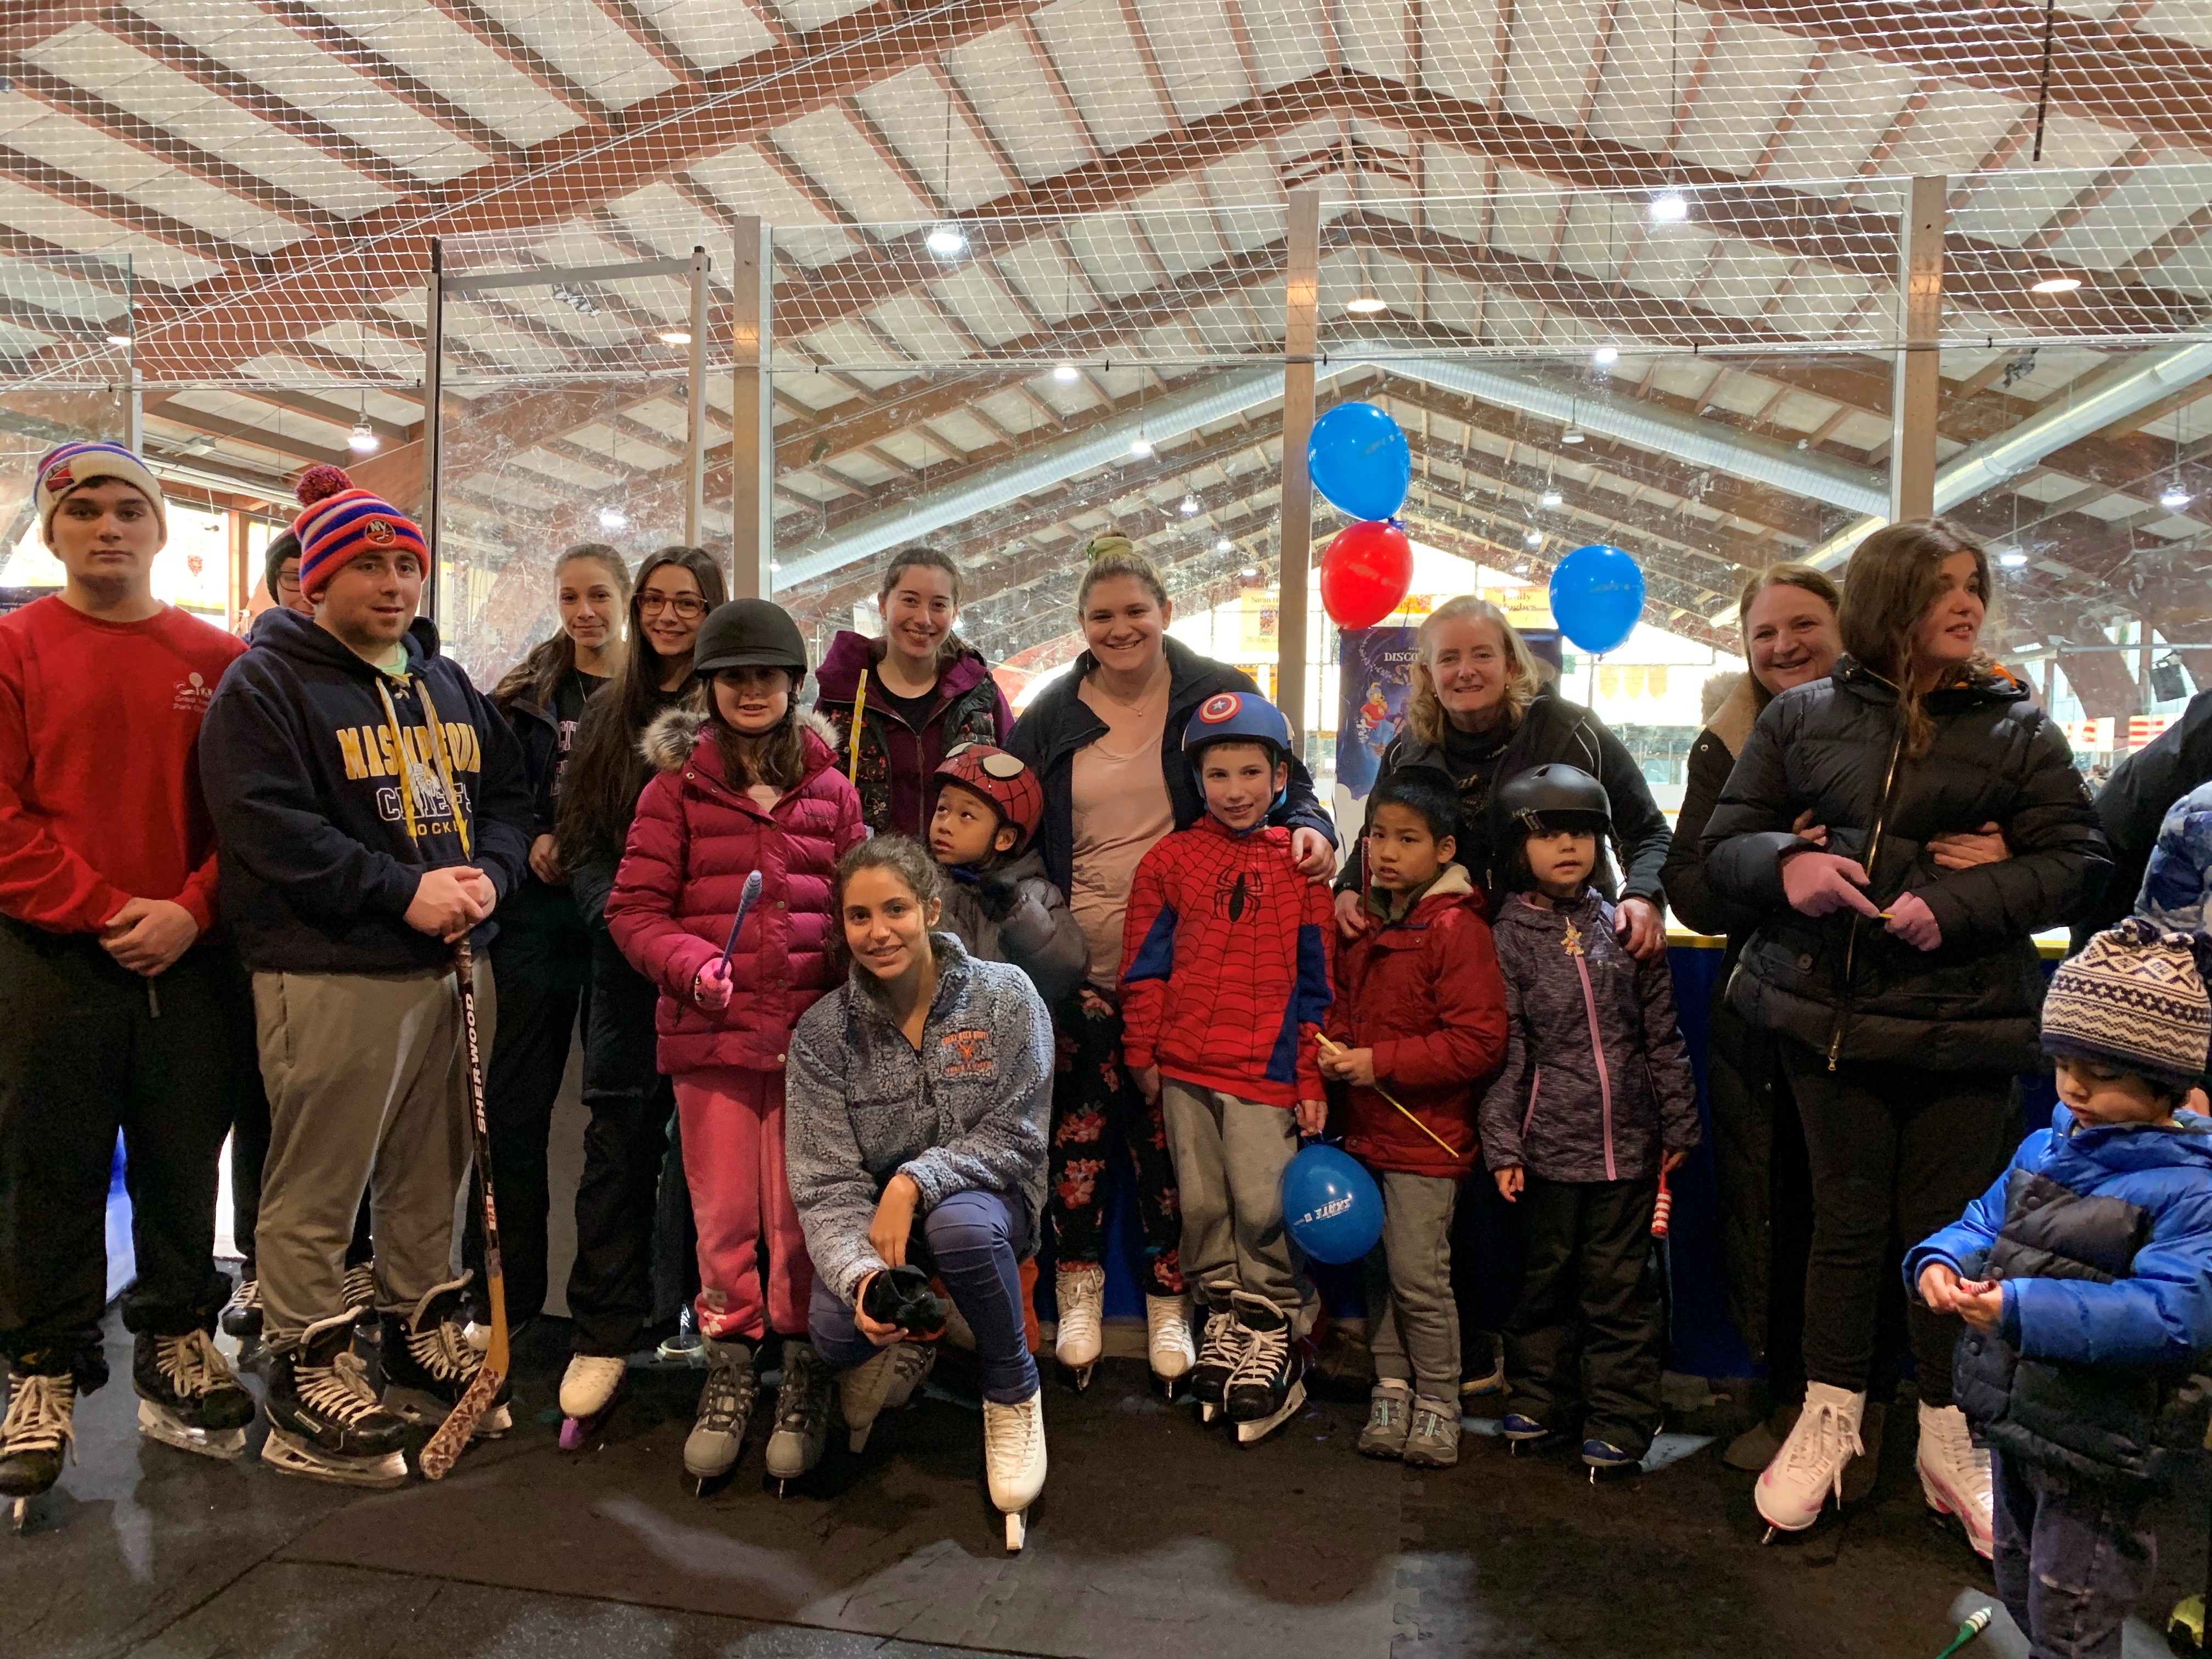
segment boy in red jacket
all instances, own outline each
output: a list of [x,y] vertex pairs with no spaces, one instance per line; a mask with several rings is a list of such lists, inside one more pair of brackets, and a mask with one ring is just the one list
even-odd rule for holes
[[1507,1042],[1504,987],[1480,896],[1455,857],[1459,796],[1443,775],[1409,768],[1381,782],[1369,803],[1365,866],[1370,884],[1365,903],[1378,921],[1340,950],[1321,1072],[1348,1087],[1346,1149],[1377,1174],[1383,1195],[1384,1235],[1366,1261],[1371,1349],[1378,1377],[1359,1451],[1438,1468],[1457,1462],[1461,1340],[1451,1283],[1450,1237],[1459,1183],[1476,1165],[1476,1085],[1503,1060]]
[[1289,781],[1290,729],[1281,713],[1255,695],[1228,691],[1210,698],[1194,713],[1183,740],[1206,799],[1207,816],[1155,843],[1135,869],[1125,922],[1122,970],[1125,1062],[1148,1103],[1161,1098],[1181,1194],[1182,1271],[1196,1290],[1205,1335],[1191,1380],[1206,1422],[1225,1409],[1246,1443],[1263,1437],[1303,1403],[1302,1366],[1293,1350],[1304,1298],[1282,1216],[1279,1186],[1301,1131],[1319,1133],[1327,1113],[1315,1042],[1328,1003],[1332,912],[1329,890],[1297,872],[1287,830],[1267,827],[1267,811]]

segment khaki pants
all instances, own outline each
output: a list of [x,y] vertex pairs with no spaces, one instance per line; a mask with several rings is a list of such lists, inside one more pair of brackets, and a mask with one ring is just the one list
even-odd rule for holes
[[1202,1293],[1220,1280],[1265,1297],[1293,1319],[1300,1316],[1302,1294],[1281,1207],[1280,1181],[1299,1144],[1295,1116],[1290,1109],[1248,1102],[1226,1093],[1164,1079],[1164,1114],[1183,1216],[1180,1265],[1187,1282]]
[[[369,1192],[380,1308],[406,1309],[455,1276],[453,1224],[458,1197],[471,1167],[472,1136],[457,988],[451,970],[442,974],[315,975],[255,973],[253,981],[258,1054],[272,1118],[256,1248],[267,1340],[279,1351],[295,1347],[309,1325],[343,1312],[344,1257],[363,1192]],[[489,1056],[496,1015],[492,973],[480,956],[474,973],[480,1053]]]
[[1370,1322],[1370,1346],[1378,1378],[1414,1383],[1419,1395],[1456,1406],[1462,1360],[1457,1305],[1452,1293],[1450,1240],[1459,1184],[1458,1179],[1374,1170],[1382,1195],[1384,1221],[1382,1237],[1365,1261],[1366,1301]]

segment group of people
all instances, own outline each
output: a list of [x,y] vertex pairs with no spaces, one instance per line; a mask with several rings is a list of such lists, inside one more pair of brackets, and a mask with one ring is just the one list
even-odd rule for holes
[[[0,1494],[34,1495],[58,1477],[77,1395],[102,1383],[103,1200],[118,1129],[134,1201],[138,1278],[123,1304],[144,1431],[192,1450],[234,1456],[257,1407],[211,1340],[218,1319],[257,1356],[276,1468],[354,1485],[404,1481],[409,1427],[443,1420],[484,1364],[485,1247],[472,1215],[461,978],[474,992],[509,1321],[527,1324],[547,1305],[548,1126],[578,1030],[587,1117],[560,1401],[572,1447],[597,1429],[656,1328],[655,1258],[681,1240],[706,1375],[684,1468],[702,1486],[737,1466],[772,1369],[771,1476],[804,1476],[840,1415],[855,1450],[952,1343],[974,1353],[990,1490],[1015,1541],[1047,1470],[1032,1262],[1052,1261],[1056,1359],[1080,1386],[1103,1354],[1106,1194],[1132,1184],[1153,1374],[1255,1442],[1297,1410],[1320,1306],[1280,1196],[1302,1138],[1330,1134],[1379,1179],[1382,1237],[1364,1266],[1373,1383],[1360,1451],[1435,1468],[1456,1462],[1462,1401],[1495,1394],[1516,1449],[1573,1449],[1594,1471],[1638,1466],[1659,1427],[1665,1335],[1651,1235],[1667,1177],[1700,1141],[1700,1110],[1665,955],[1664,905],[1729,950],[1712,1013],[1709,1097],[1736,1323],[1769,1370],[1775,1412],[1729,1449],[1774,1528],[1797,1531],[1869,1486],[1885,1410],[1911,1358],[1923,1491],[1988,1556],[2022,1624],[2120,1607],[2148,1578],[2141,1498],[2202,1430],[2182,1380],[2212,1335],[2212,1126],[2194,1109],[2212,1025],[2187,906],[2192,816],[2148,857],[2163,908],[2088,937],[2046,995],[2034,934],[2093,915],[2112,854],[2058,730],[1980,644],[1991,580],[1981,548],[1940,520],[1893,526],[1860,545],[1843,583],[1785,564],[1753,579],[1741,604],[1747,672],[1692,747],[1687,796],[1672,831],[1624,745],[1550,684],[1506,617],[1473,597],[1443,605],[1421,626],[1412,703],[1343,857],[1285,718],[1246,676],[1168,637],[1174,609],[1157,570],[1119,536],[1091,544],[1075,595],[1085,651],[1015,720],[982,658],[959,640],[960,570],[926,547],[896,554],[881,580],[882,637],[841,632],[818,665],[787,612],[727,592],[708,553],[573,548],[554,567],[562,628],[483,695],[416,615],[428,556],[418,527],[335,468],[310,468],[245,643],[152,599],[165,503],[129,449],[86,442],[44,458],[35,505],[68,586],[0,621],[0,1344],[10,1369]],[[212,1260],[217,1164],[230,1136],[244,1274],[234,1288]],[[2020,1079],[2050,1056],[2063,1105],[2020,1150]]]

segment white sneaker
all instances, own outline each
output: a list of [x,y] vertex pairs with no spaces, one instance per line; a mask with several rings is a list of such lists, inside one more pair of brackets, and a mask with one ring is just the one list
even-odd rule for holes
[[1041,1388],[1019,1404],[1004,1405],[986,1400],[982,1405],[988,1487],[991,1501],[1001,1512],[1012,1515],[1026,1510],[1040,1494],[1047,1474],[1047,1451]]
[[1153,1376],[1170,1384],[1184,1377],[1195,1364],[1196,1353],[1189,1323],[1188,1299],[1182,1296],[1146,1295],[1148,1360]]
[[1103,1267],[1087,1265],[1058,1271],[1054,1279],[1059,1312],[1054,1355],[1060,1365],[1081,1372],[1096,1364],[1103,1350],[1103,1307],[1105,1277]]
[[563,1416],[575,1419],[589,1419],[605,1409],[613,1399],[626,1374],[626,1358],[576,1353],[570,1358],[560,1385],[559,1403]]
[[1810,1528],[1832,1494],[1839,1502],[1844,1472],[1851,1459],[1862,1450],[1858,1431],[1867,1395],[1813,1382],[1808,1384],[1804,1405],[1795,1427],[1754,1485],[1754,1500],[1759,1514],[1774,1528],[1787,1533]]
[[1970,1427],[1956,1405],[1936,1409],[1923,1401],[1918,1407],[1918,1443],[1917,1467],[1926,1501],[1931,1509],[1959,1519],[1972,1547],[1984,1559],[1993,1559],[1992,1476],[1990,1452],[1972,1443]]

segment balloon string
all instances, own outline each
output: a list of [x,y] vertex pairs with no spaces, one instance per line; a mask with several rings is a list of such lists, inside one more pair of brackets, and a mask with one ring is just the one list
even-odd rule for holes
[[[1455,1158],[1461,1155],[1457,1149],[1437,1133],[1378,1084],[1371,1085],[1376,1092],[1446,1152]],[[1333,1042],[1322,1032],[1316,1031],[1316,1040],[1326,1051],[1339,1054],[1350,1052],[1342,1046]]]

